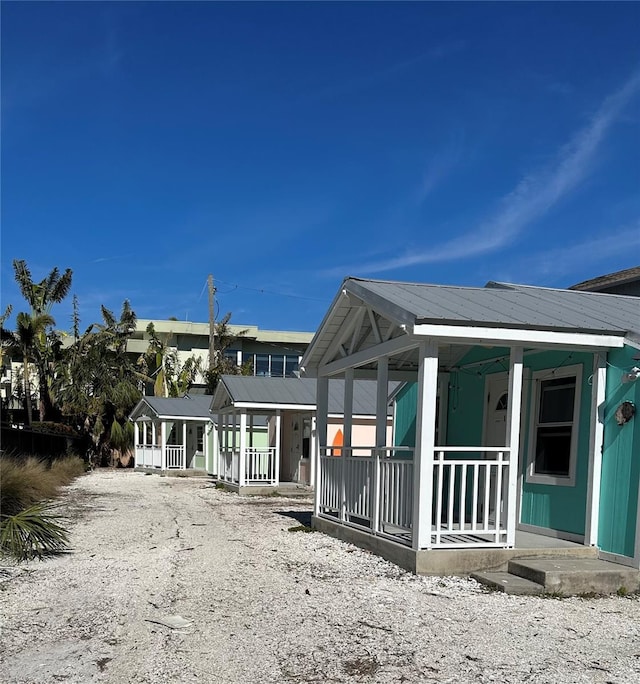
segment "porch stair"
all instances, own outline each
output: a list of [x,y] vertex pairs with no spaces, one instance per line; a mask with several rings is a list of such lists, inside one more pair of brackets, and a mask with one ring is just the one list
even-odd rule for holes
[[640,590],[640,571],[615,563],[594,558],[564,557],[550,558],[514,558],[508,562],[508,571],[490,572],[474,572],[471,576],[479,582],[493,589],[515,595],[534,595],[546,594],[566,596],[577,595],[603,595],[617,593],[632,593]]

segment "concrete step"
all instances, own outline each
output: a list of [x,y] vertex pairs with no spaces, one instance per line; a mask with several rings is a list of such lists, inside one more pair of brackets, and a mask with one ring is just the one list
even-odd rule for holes
[[592,558],[522,558],[509,560],[508,572],[543,586],[545,593],[564,595],[628,593],[638,591],[640,587],[640,571],[619,564]]
[[499,572],[480,572],[472,573],[471,577],[482,584],[492,589],[512,595],[541,595],[545,590],[542,585],[519,576],[503,571]]

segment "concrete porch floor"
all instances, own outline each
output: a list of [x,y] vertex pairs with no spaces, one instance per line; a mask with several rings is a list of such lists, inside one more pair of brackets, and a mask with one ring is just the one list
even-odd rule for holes
[[315,529],[373,552],[415,574],[434,575],[457,575],[466,576],[479,571],[506,571],[510,560],[517,558],[547,558],[564,557],[598,559],[598,548],[586,546],[573,542],[522,531],[516,531],[516,545],[514,549],[492,548],[470,548],[438,549],[415,551],[409,547],[382,537],[374,536],[355,528],[342,525],[328,519],[312,516],[312,525]]
[[241,487],[236,483],[232,483],[217,479],[216,486],[220,485],[229,490],[242,496],[271,496],[294,497],[312,497],[314,490],[312,486],[293,482],[281,482],[277,485],[250,485]]

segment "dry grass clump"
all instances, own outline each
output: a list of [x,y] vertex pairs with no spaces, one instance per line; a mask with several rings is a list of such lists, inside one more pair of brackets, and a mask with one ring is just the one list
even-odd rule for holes
[[3,515],[13,515],[36,503],[52,499],[58,495],[60,487],[70,484],[77,477],[85,472],[85,465],[81,458],[74,456],[55,460],[49,465],[46,461],[33,457],[20,458],[10,457],[0,457],[0,510]]
[[50,470],[51,474],[58,482],[60,486],[68,485],[75,479],[86,472],[86,467],[84,462],[79,456],[69,456],[63,458],[54,460],[51,465]]
[[83,473],[85,469],[82,459],[75,457],[68,457],[56,460],[50,463],[34,457],[19,458],[3,456],[0,460],[0,551],[12,556],[20,560],[47,555],[61,550],[67,543],[66,531],[58,522],[59,517],[54,513],[49,502],[60,494],[61,488]]
[[59,485],[47,464],[38,458],[32,457],[21,459],[3,456],[0,460],[0,510],[4,516],[13,515],[38,502],[54,498],[57,494]]

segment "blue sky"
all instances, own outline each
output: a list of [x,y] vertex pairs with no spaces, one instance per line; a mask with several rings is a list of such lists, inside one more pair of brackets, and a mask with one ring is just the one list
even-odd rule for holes
[[[640,3],[210,3],[202,2],[50,3],[2,2],[2,148],[1,304],[23,305],[13,281],[12,259],[24,258],[38,281],[54,266],[72,269],[84,325],[97,320],[101,303],[116,311],[127,297],[140,318],[207,320],[206,277],[214,274],[220,313],[232,312],[232,322],[269,329],[316,330],[344,276],[481,286],[490,279],[560,287],[640,263]],[[60,328],[69,328],[70,302],[53,310]]]

